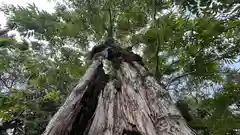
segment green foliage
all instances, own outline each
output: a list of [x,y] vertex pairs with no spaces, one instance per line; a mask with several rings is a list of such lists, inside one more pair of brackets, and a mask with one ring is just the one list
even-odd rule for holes
[[[200,105],[199,104],[200,109],[197,110],[197,117],[199,117],[199,120],[194,123],[200,122],[206,127],[204,128],[209,128],[211,132],[211,134],[222,135],[228,134],[233,131],[237,129],[239,129],[240,125],[239,124],[240,120],[239,113],[236,111],[240,108],[239,107],[235,105],[239,102],[240,95],[239,94],[240,86],[238,82],[238,84],[228,83],[230,84],[225,84],[223,90],[220,90],[222,91],[216,93],[213,98],[208,98],[202,101]],[[234,108],[236,109],[231,109]]]
[[10,38],[6,37],[0,37],[0,47],[4,47],[8,46],[8,45],[13,43],[15,41]]

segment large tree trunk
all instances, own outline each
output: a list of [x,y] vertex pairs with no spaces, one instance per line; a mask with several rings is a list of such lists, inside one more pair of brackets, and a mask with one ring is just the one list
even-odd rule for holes
[[[171,100],[170,96],[144,68],[144,67],[136,62],[131,63],[121,62],[120,67],[117,71],[116,77],[110,80],[104,79],[106,76],[103,71],[101,63],[101,60],[95,60],[80,82],[70,95],[64,104],[54,116],[48,125],[43,135],[125,135],[123,134],[130,135],[130,131],[135,132],[135,135],[191,135],[195,134],[187,125],[185,121]],[[157,97],[157,93],[160,93],[160,97]]]
[[[169,94],[164,90],[160,86],[155,79],[148,74],[141,66],[136,63],[133,65],[126,63],[122,63],[121,67],[118,72],[117,76],[121,81],[121,91],[117,90],[114,85],[114,81],[110,81],[106,86],[103,92],[99,98],[98,105],[95,116],[88,135],[122,135],[123,131],[131,129],[135,125],[138,131],[143,135],[191,135],[195,134],[186,124],[183,118],[178,111],[175,106],[171,101]],[[161,93],[161,97],[159,100],[157,97],[157,92]]]

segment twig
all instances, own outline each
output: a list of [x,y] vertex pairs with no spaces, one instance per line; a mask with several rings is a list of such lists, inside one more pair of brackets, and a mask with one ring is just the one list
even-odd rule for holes
[[181,61],[180,59],[178,60],[177,60],[173,62],[168,66],[167,65],[167,69],[166,67],[165,69],[162,73],[162,75],[172,66],[177,63]]
[[185,73],[174,78],[170,80],[171,81],[167,84],[169,84],[178,80],[179,79],[180,79],[189,75],[192,73],[196,72],[197,71],[193,71],[191,72]]

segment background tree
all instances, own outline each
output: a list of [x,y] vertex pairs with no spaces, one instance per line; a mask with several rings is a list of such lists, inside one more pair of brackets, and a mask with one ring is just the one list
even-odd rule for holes
[[[128,47],[142,56],[146,67],[156,78],[162,86],[166,88],[175,101],[183,100],[189,104],[186,108],[187,112],[191,114],[193,121],[189,122],[190,125],[202,134],[237,134],[239,113],[239,96],[238,83],[229,81],[226,76],[231,76],[232,72],[238,73],[226,68],[226,65],[238,62],[239,48],[239,6],[237,2],[227,1],[202,1],[197,2],[193,0],[175,1],[144,1],[140,0],[120,1],[76,1],[68,0],[59,2],[55,12],[50,14],[45,11],[40,11],[33,3],[25,7],[16,7],[12,5],[3,5],[2,9],[8,18],[8,27],[19,31],[23,39],[21,43],[17,42],[11,38],[1,37],[1,49],[0,53],[1,61],[1,106],[0,115],[6,120],[19,119],[24,123],[14,127],[21,129],[16,134],[26,134],[33,135],[42,133],[47,123],[58,108],[63,102],[71,89],[76,84],[76,80],[82,76],[89,64],[86,60],[86,56],[84,52],[90,50],[93,45],[103,42],[110,27],[113,31],[113,36],[124,49]],[[38,40],[32,41],[28,40],[31,36]]]

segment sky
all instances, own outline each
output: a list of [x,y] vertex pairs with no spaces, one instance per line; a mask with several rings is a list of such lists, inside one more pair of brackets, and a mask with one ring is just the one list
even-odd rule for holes
[[[4,4],[2,3],[7,4],[12,4],[16,5],[25,6],[28,4],[26,3],[33,3],[33,1],[36,5],[37,6],[41,9],[45,10],[49,12],[53,12],[54,10],[54,4],[55,6],[54,2],[50,2],[47,0],[0,0],[0,5]],[[3,12],[0,11],[0,24],[3,25],[6,23],[6,18],[4,16]]]

